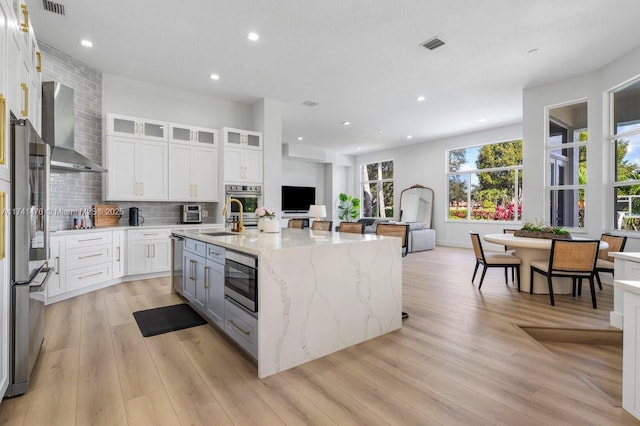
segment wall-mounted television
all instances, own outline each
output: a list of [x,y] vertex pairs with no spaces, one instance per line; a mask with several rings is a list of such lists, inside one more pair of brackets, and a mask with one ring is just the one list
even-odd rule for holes
[[310,205],[316,204],[316,197],[315,199],[316,187],[291,186],[282,186],[282,211],[295,211],[300,212],[309,210]]

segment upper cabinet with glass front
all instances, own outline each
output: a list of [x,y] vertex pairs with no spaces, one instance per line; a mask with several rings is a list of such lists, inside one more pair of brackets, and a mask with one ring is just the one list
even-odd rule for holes
[[168,137],[167,138],[168,123],[160,121],[109,113],[107,116],[107,127],[106,134],[112,136],[117,136],[142,139],[161,141],[167,141]]
[[546,141],[547,169],[547,199],[550,225],[571,228],[585,228],[585,202],[587,178],[587,148],[589,139],[588,128],[588,105],[586,101],[577,102],[554,106],[547,109],[547,122],[548,128]]
[[214,129],[204,128],[181,124],[169,123],[169,141],[175,143],[196,144],[200,144],[204,146],[214,147],[218,147],[218,130]]
[[262,133],[258,132],[228,128],[224,127],[222,130],[224,138],[224,145],[253,149],[262,150]]

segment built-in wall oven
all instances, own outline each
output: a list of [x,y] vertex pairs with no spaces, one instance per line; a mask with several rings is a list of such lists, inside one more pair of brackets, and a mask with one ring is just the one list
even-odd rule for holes
[[258,312],[258,282],[257,259],[256,257],[233,251],[227,249],[225,259],[225,296],[234,300],[252,312]]
[[[225,201],[227,201],[231,198],[238,199],[241,203],[243,207],[243,222],[245,227],[257,227],[258,223],[258,219],[255,214],[256,210],[263,204],[262,199],[262,185],[225,185]],[[228,221],[233,221],[239,219],[239,206],[235,203],[231,203],[226,219]]]

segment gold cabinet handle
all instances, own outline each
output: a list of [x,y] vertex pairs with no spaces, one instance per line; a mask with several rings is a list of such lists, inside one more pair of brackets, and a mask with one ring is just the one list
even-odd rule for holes
[[21,87],[23,91],[24,95],[24,108],[21,112],[22,116],[23,116],[27,117],[29,108],[28,109],[29,89],[28,84],[24,83],[21,83]]
[[120,262],[120,247],[118,247],[120,246],[116,247],[116,253],[117,253],[116,257],[116,261],[119,262]]
[[80,275],[79,279],[84,279],[103,274],[102,270],[101,272],[94,273],[89,275],[81,276]]
[[59,275],[60,267],[60,257],[58,256],[56,256],[55,261],[56,259],[56,264],[55,268],[56,272],[56,275]]
[[229,322],[228,323],[241,332],[246,335],[250,335],[250,332],[243,329],[234,322],[235,321],[231,319],[227,321]]
[[6,164],[6,150],[7,146],[6,139],[7,134],[6,129],[6,102],[4,97],[0,93],[0,164]]
[[95,257],[99,257],[103,255],[104,254],[101,253],[97,254],[83,256],[79,256],[78,259],[83,259]]
[[20,29],[24,32],[29,32],[29,13],[26,4],[22,4],[21,7],[22,12],[24,20],[24,21],[20,23]]
[[210,268],[209,266],[205,266],[204,271],[204,288],[207,289],[209,288],[208,283],[207,276],[208,278],[208,271]]
[[79,243],[102,240],[104,238],[100,237],[96,237],[94,238],[84,239],[78,240]]
[[37,63],[36,68],[35,68],[37,72],[42,72],[42,56],[40,51],[36,52]]

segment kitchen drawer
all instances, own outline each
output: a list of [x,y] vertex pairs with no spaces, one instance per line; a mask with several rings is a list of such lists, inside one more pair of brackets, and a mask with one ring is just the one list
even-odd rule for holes
[[225,248],[216,245],[208,244],[206,246],[206,255],[207,259],[213,260],[215,262],[224,264],[225,260]]
[[258,354],[258,319],[253,316],[234,302],[227,298],[225,301],[225,332],[236,342],[257,360]]
[[147,240],[163,238],[169,238],[171,231],[168,227],[167,229],[155,229],[133,230],[128,230],[128,240]]
[[86,287],[110,280],[112,277],[112,263],[106,263],[100,265],[83,267],[72,270],[67,270],[66,275],[66,291],[70,291]]
[[81,267],[95,265],[107,262],[112,262],[112,255],[113,245],[101,245],[101,246],[81,248],[67,249],[66,254],[66,266],[67,270],[75,269]]
[[96,246],[104,244],[111,244],[112,240],[112,231],[106,232],[95,232],[85,233],[74,235],[67,235],[66,240],[66,245],[67,249],[71,249],[75,248]]
[[207,255],[207,244],[201,241],[196,240],[187,238],[184,241],[184,250],[197,254],[204,257]]

